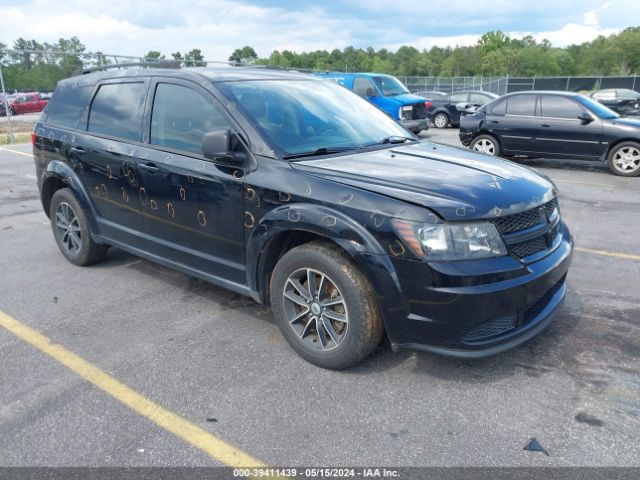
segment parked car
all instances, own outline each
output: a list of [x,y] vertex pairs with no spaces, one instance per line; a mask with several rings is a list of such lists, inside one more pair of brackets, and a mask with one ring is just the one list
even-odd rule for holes
[[441,97],[429,97],[430,101],[430,105],[427,109],[427,113],[436,128],[445,128],[450,125],[455,126],[459,126],[461,113],[456,107],[461,103],[471,106],[479,107],[499,97],[492,92],[478,91],[461,91],[448,94]]
[[594,92],[589,96],[621,115],[628,116],[633,116],[640,115],[640,93],[629,89],[606,89]]
[[49,100],[39,93],[35,93],[31,93],[21,94],[9,101],[9,107],[12,115],[18,115],[30,113],[38,113],[44,110]]
[[433,99],[440,98],[444,97],[448,95],[448,93],[440,91],[417,91],[419,92],[414,92],[415,94],[416,95],[424,97],[428,99]]
[[42,204],[51,221],[54,238],[62,254],[75,265],[90,265],[101,260],[112,246],[270,304],[279,328],[292,348],[310,362],[325,368],[345,368],[367,357],[385,332],[394,348],[413,348],[466,358],[494,354],[518,345],[537,334],[548,324],[566,294],[565,280],[572,257],[573,240],[561,217],[554,183],[526,167],[456,148],[422,142],[375,106],[335,83],[300,74],[247,68],[196,70],[144,69],[91,73],[60,82],[45,113],[35,126],[33,149]]
[[410,93],[408,89],[396,78],[390,75],[374,73],[337,73],[321,73],[315,74],[322,78],[329,79],[334,81],[353,91],[362,97],[367,99],[403,125],[407,129],[415,133],[428,129],[427,106],[424,98]]
[[636,176],[640,174],[640,121],[623,117],[587,96],[569,92],[534,91],[508,94],[461,118],[459,137],[462,143],[473,150],[495,156],[499,155],[508,156],[520,155],[532,157],[565,158],[606,161],[612,173],[623,176]]

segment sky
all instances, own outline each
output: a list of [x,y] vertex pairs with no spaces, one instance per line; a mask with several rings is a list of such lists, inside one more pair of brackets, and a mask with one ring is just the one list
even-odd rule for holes
[[588,41],[600,35],[609,35],[630,26],[640,25],[640,0],[634,0],[382,0],[268,0],[264,1],[228,0],[153,1],[144,0],[0,0],[0,42],[10,45],[18,37],[52,43],[61,37],[78,36],[90,52],[140,56],[152,49],[166,54],[200,48],[207,60],[225,61],[235,48],[251,45],[262,58],[275,50],[310,51],[320,49],[331,50],[348,46],[396,49],[402,45],[410,45],[420,49],[441,46],[471,45],[488,30],[501,30],[517,38],[529,34],[540,40],[547,37],[555,47]]

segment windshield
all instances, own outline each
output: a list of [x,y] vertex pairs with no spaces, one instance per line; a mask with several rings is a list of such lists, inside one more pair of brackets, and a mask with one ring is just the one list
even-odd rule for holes
[[323,150],[327,153],[331,151],[357,149],[377,144],[390,137],[407,137],[415,139],[409,132],[372,104],[342,86],[330,81],[284,80],[222,82],[217,85],[224,95],[236,103],[247,117],[267,139],[275,149],[285,156],[289,156]]
[[381,90],[384,96],[394,96],[403,94],[410,93],[408,89],[396,78],[391,76],[374,76],[373,78],[376,83]]
[[617,113],[600,103],[588,97],[579,94],[576,98],[579,102],[593,113],[600,118],[605,119],[610,119],[620,117]]

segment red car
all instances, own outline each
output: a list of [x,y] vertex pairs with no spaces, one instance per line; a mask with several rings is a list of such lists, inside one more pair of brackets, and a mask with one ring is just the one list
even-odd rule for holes
[[34,93],[28,93],[22,94],[9,101],[9,106],[13,115],[17,115],[31,113],[40,113],[46,106],[49,100],[41,94],[36,92]]

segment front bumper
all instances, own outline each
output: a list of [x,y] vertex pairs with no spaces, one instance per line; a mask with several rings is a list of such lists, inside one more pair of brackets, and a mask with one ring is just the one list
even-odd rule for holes
[[406,348],[429,351],[450,356],[472,358],[487,356],[507,350],[530,339],[546,327],[563,302],[566,291],[565,279],[572,259],[574,241],[563,224],[559,245],[545,257],[526,266],[511,256],[491,260],[484,263],[452,262],[435,265],[420,261],[394,259],[402,292],[402,307],[385,313],[387,333],[394,349]]
[[407,129],[415,133],[428,129],[428,123],[426,119],[420,119],[418,120],[400,120],[401,125],[402,125]]

